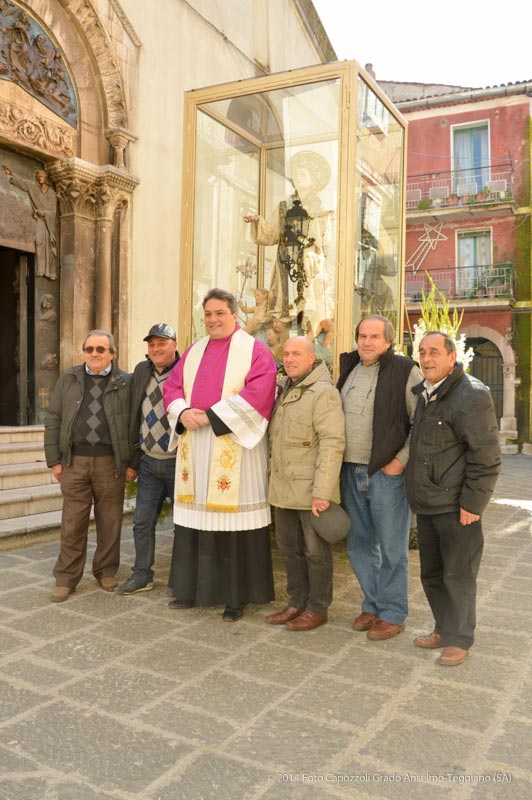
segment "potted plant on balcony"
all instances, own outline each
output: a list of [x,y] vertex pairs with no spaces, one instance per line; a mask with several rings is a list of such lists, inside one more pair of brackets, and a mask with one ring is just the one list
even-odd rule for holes
[[419,201],[417,206],[418,210],[428,210],[430,207],[430,201],[427,199],[423,199]]

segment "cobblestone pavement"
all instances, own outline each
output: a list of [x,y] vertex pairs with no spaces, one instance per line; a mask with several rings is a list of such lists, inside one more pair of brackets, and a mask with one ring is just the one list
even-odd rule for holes
[[[169,610],[165,586],[172,545],[171,522],[167,519],[158,535],[156,590],[127,598],[100,591],[88,571],[75,594],[63,605],[48,602],[57,543],[0,553],[0,800],[258,800],[334,798],[524,798],[532,798],[532,630],[529,626],[532,595],[532,456],[506,457],[496,496],[485,516],[486,545],[479,583],[477,644],[463,666],[445,669],[435,664],[437,654],[412,647],[413,636],[431,631],[431,616],[420,585],[417,552],[411,551],[411,611],[405,633],[389,641],[373,642],[350,628],[360,604],[360,592],[340,546],[335,555],[335,597],[328,626],[304,634],[263,624],[265,615],[284,603],[284,573],[278,554],[274,553],[278,603],[265,607],[250,607],[241,623],[222,623],[220,609]],[[127,577],[134,553],[130,527],[124,530],[122,577]]]

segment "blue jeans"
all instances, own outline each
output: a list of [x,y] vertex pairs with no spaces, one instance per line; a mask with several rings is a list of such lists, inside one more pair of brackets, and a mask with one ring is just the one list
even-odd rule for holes
[[411,513],[406,496],[404,474],[389,477],[380,470],[368,478],[367,465],[343,462],[341,480],[343,503],[351,521],[351,527],[346,540],[346,549],[350,562],[364,594],[362,611],[369,612],[392,624],[402,624],[408,615],[408,544]]
[[167,496],[172,498],[174,491],[176,458],[161,460],[142,454],[138,470],[136,506],[133,523],[133,531],[136,555],[133,573],[147,583],[153,582],[154,573],[152,569],[155,553],[155,532],[158,517]]

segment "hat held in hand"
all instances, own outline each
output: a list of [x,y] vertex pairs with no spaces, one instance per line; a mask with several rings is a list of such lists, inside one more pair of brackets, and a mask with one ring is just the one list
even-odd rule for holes
[[311,524],[316,533],[323,539],[331,544],[335,544],[343,540],[346,536],[350,528],[350,518],[344,509],[339,505],[331,501],[328,507],[325,511],[321,511],[318,518],[311,513]]

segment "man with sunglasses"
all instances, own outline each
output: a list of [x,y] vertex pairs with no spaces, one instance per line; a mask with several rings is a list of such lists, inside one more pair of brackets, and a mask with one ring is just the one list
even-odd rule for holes
[[53,572],[57,584],[50,597],[53,602],[64,602],[74,590],[82,577],[86,559],[89,518],[93,502],[96,527],[96,546],[91,569],[102,589],[112,592],[118,584],[115,575],[119,565],[120,545],[126,470],[130,461],[129,425],[131,377],[114,363],[116,349],[112,334],[102,330],[92,330],[83,344],[85,363],[71,368],[59,379],[51,396],[45,423],[44,445],[47,464],[60,484],[63,497],[60,550]]

